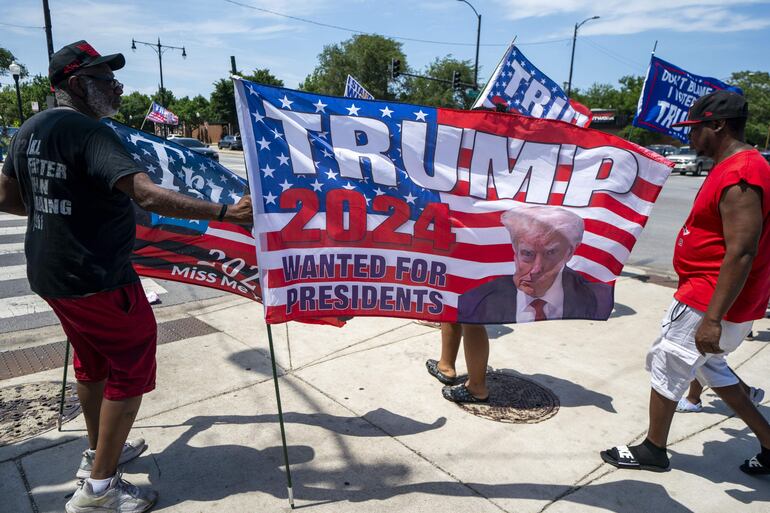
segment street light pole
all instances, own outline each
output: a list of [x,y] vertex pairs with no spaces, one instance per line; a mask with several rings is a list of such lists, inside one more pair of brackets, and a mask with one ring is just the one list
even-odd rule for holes
[[479,54],[480,40],[481,20],[481,16],[473,6],[466,0],[457,0],[469,5],[469,6],[477,17],[477,29],[476,48],[475,55],[474,78],[474,83],[478,88],[478,72]]
[[[182,57],[186,58],[187,56],[185,47],[179,47],[161,44],[160,38],[159,37],[157,43],[152,43],[140,41],[132,39],[132,44],[131,49],[136,52],[136,44],[138,43],[150,47],[157,53],[159,61],[160,79],[160,88],[159,95],[161,104],[165,107],[165,90],[163,78],[162,60],[162,56],[164,52],[170,49],[182,50]],[[164,138],[167,129],[164,123]]]
[[24,118],[19,84],[19,80],[21,72],[21,66],[14,61],[13,60],[11,64],[8,68],[14,80],[17,99],[18,110],[19,112],[20,125],[24,123],[25,119]]
[[576,23],[574,29],[572,47],[569,76],[566,93],[568,98],[571,93],[571,87],[573,71],[574,60],[576,39],[578,30],[581,26],[587,22],[592,20],[599,19],[599,16],[594,16],[589,18],[588,18],[579,23]]

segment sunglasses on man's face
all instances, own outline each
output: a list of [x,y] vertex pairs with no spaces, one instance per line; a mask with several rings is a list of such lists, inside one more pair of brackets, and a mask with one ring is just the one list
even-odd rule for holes
[[122,88],[123,84],[117,80],[114,76],[105,76],[85,74],[81,74],[76,76],[87,77],[99,81],[107,82],[110,84],[111,88],[115,89],[119,87]]

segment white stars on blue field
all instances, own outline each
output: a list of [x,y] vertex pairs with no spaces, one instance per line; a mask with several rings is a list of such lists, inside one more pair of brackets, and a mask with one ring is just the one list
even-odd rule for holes
[[[432,108],[382,101],[330,97],[245,82],[246,94],[254,138],[252,146],[258,154],[260,183],[263,197],[264,212],[270,213],[290,211],[279,207],[281,194],[292,189],[302,188],[318,194],[321,212],[325,210],[325,195],[332,190],[341,189],[358,192],[364,197],[368,209],[372,207],[372,199],[382,195],[387,195],[404,201],[410,208],[412,219],[416,219],[428,203],[440,201],[438,193],[423,188],[412,182],[405,171],[401,154],[401,122],[427,123],[428,129],[428,143],[425,154],[431,156],[435,149],[432,136],[436,133],[438,111]],[[361,176],[346,176],[341,173],[334,147],[334,136],[331,131],[331,116],[345,116],[355,119],[369,118],[373,124],[383,123],[390,132],[390,147],[383,153],[396,167],[397,185],[376,183],[369,158],[360,158]],[[303,113],[320,115],[320,130],[308,130],[308,141],[311,153],[309,161],[303,161],[303,171],[295,173],[293,159],[300,158],[297,149],[292,153],[287,142],[284,122],[266,116],[263,100],[281,111],[291,112],[300,117]],[[356,133],[355,141],[360,147],[369,143],[369,136],[362,130]],[[382,215],[382,211],[370,211],[370,212]],[[310,173],[308,166],[316,172]],[[244,138],[245,145],[250,143]]]

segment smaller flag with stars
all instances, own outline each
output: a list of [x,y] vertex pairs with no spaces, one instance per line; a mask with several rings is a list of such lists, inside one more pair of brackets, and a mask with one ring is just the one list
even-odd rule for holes
[[374,96],[365,89],[363,85],[358,82],[355,78],[348,74],[346,82],[344,96],[350,98],[354,98],[374,100]]
[[475,102],[473,108],[485,107],[492,109],[497,105],[503,104],[508,111],[538,118],[557,119],[585,127],[589,126],[591,121],[591,111],[581,104],[568,98],[564,91],[552,80],[531,63],[512,43],[492,75],[484,89]]
[[169,125],[179,125],[179,118],[171,111],[153,101],[151,107],[151,108],[146,117],[147,120],[157,123]]

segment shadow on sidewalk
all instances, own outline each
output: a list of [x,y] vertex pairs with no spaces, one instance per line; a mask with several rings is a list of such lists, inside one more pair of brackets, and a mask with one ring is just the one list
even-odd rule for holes
[[613,397],[586,388],[579,384],[557,377],[545,374],[528,374],[522,373],[513,369],[497,369],[501,372],[507,373],[531,380],[548,389],[555,394],[556,394],[559,400],[560,407],[571,407],[594,406],[610,413],[617,413],[612,403]]
[[[290,445],[288,449],[294,486],[294,495],[299,509],[339,502],[357,503],[375,500],[381,501],[409,494],[425,494],[440,497],[482,497],[490,499],[557,500],[589,505],[618,513],[646,510],[651,503],[667,513],[694,513],[672,498],[662,485],[629,480],[578,487],[563,485],[528,483],[496,484],[432,481],[404,484],[413,472],[409,466],[401,463],[387,463],[380,454],[372,456],[369,463],[358,462],[352,457],[342,466],[321,461],[310,467],[305,464],[315,460],[315,449],[305,445]],[[274,419],[274,415],[261,416],[229,416],[193,417],[184,423],[191,427],[160,453],[144,458],[146,467],[149,459],[155,460],[155,468],[148,468],[151,483],[162,491],[157,511],[186,501],[205,502],[220,501],[238,494],[260,492],[282,500],[288,499],[281,446],[258,449],[241,445],[215,445],[202,447],[190,444],[195,436],[200,435],[199,443],[207,440],[206,430],[218,425],[246,424]],[[365,423],[355,417],[347,418],[330,416],[325,421],[308,424],[328,427],[328,421],[348,425],[347,436],[370,436],[361,432]],[[303,422],[310,421],[314,416],[293,417]],[[334,432],[347,431],[339,426],[331,426]],[[148,429],[154,426],[136,426]]]
[[750,476],[740,471],[738,467],[746,460],[757,454],[760,448],[758,441],[747,427],[739,430],[722,427],[722,431],[731,438],[724,441],[708,441],[703,444],[703,455],[692,455],[678,452],[669,447],[672,467],[678,470],[696,475],[717,484],[724,483],[731,483],[751,490],[727,489],[726,493],[735,499],[745,503],[757,501],[770,502],[770,488],[766,476]]

